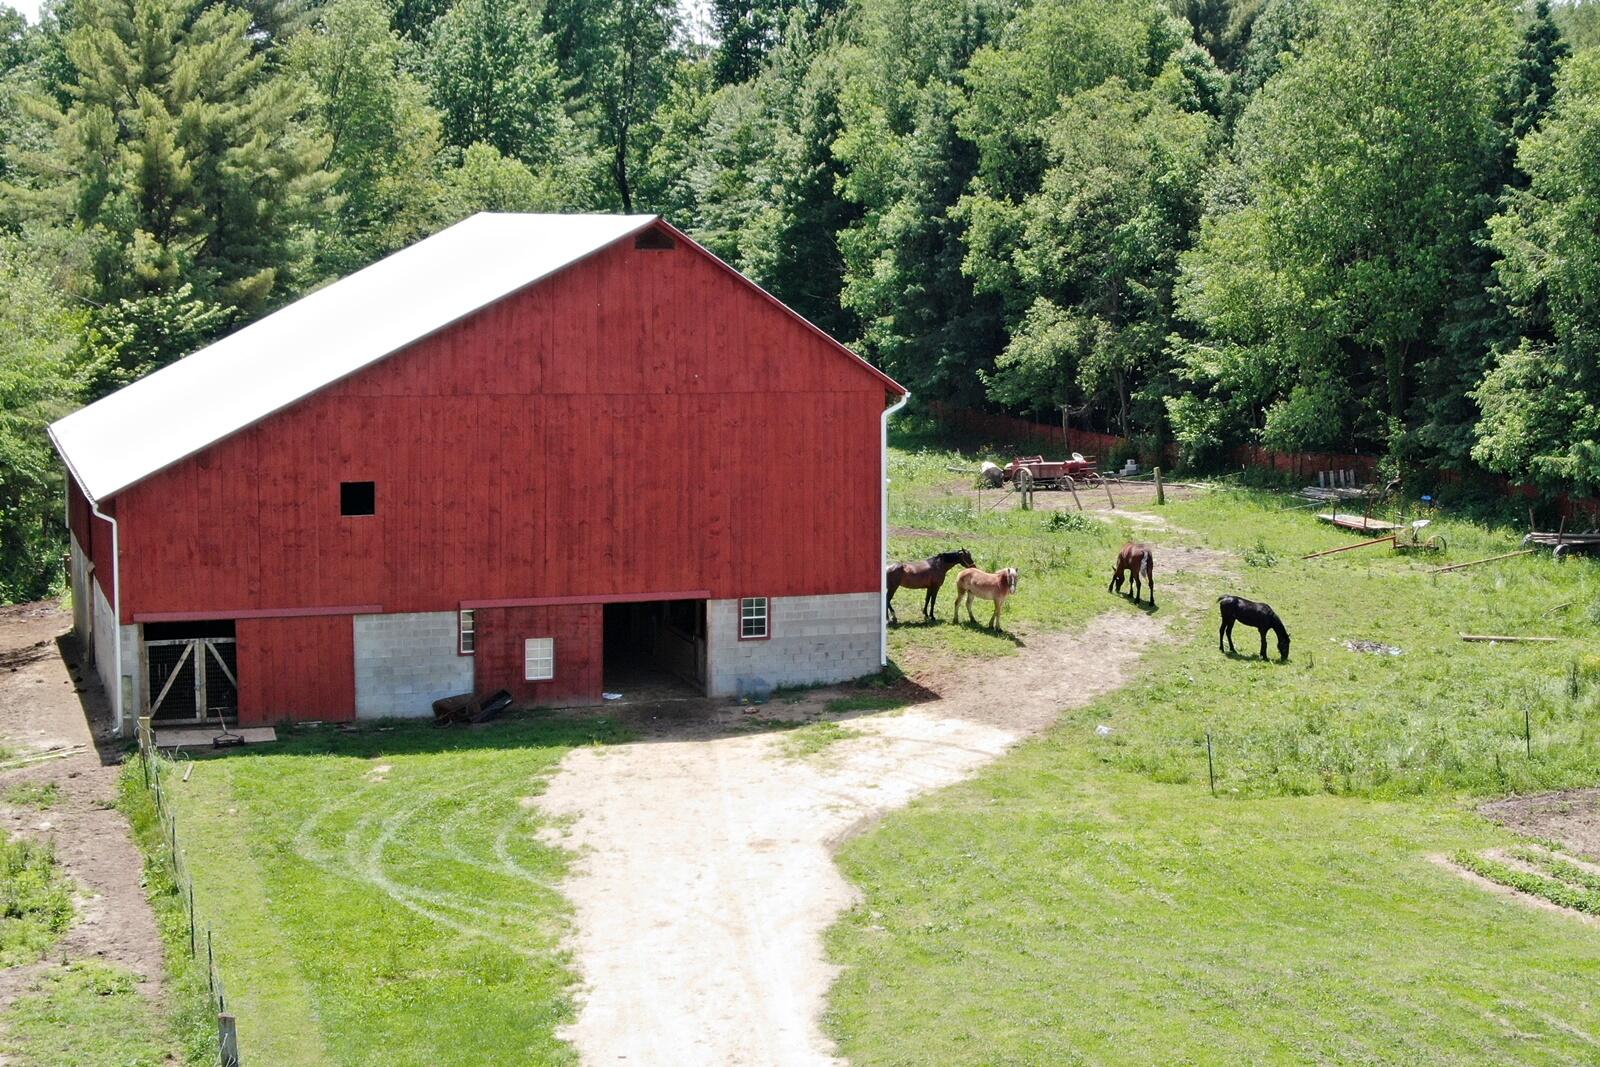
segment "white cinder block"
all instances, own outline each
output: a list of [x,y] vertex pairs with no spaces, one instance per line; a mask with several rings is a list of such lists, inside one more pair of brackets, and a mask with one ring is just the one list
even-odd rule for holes
[[433,700],[473,689],[473,657],[457,655],[457,616],[455,611],[356,616],[354,620],[354,644],[357,717],[430,716]]
[[878,635],[882,610],[880,593],[876,592],[772,599],[770,606],[771,635],[767,640],[739,641],[739,602],[735,599],[707,602],[708,650],[708,694],[716,697],[736,694],[739,678],[759,678],[774,686],[841,682],[878,671]]

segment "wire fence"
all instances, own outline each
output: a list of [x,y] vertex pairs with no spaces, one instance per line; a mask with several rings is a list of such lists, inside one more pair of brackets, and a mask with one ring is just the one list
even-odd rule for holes
[[216,1013],[220,1067],[242,1067],[235,1019],[230,1010],[222,975],[216,960],[216,939],[213,929],[198,917],[193,879],[183,859],[179,843],[177,814],[168,794],[172,780],[182,780],[177,761],[161,754],[155,743],[150,717],[143,717],[139,723],[139,747],[145,787],[152,797],[161,834],[161,846],[169,853],[173,883],[187,918],[189,954],[197,963],[203,959],[212,1010]]

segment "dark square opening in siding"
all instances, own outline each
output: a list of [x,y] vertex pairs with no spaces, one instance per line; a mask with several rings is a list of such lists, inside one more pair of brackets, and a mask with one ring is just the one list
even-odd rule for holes
[[675,241],[670,235],[655,229],[651,229],[639,234],[635,240],[635,248],[642,250],[670,250],[676,247]]
[[375,514],[375,483],[370,480],[360,482],[341,482],[340,489],[341,516],[367,516]]

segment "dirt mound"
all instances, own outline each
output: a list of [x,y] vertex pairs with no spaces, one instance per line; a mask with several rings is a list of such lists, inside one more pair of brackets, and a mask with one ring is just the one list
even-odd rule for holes
[[1573,852],[1590,860],[1600,862],[1600,788],[1586,788],[1504,799],[1484,804],[1478,809],[1480,814],[1522,834],[1558,842]]

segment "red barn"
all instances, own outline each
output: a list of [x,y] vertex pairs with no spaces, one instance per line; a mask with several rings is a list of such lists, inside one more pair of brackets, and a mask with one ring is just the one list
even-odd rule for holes
[[607,688],[646,692],[669,683],[719,697],[749,686],[837,681],[875,671],[883,661],[884,427],[906,391],[656,216],[478,215],[321,290],[54,424],[50,434],[67,467],[75,625],[127,728],[139,713],[175,722],[227,714],[242,724],[428,714],[434,698],[506,688],[523,704],[594,703]]

